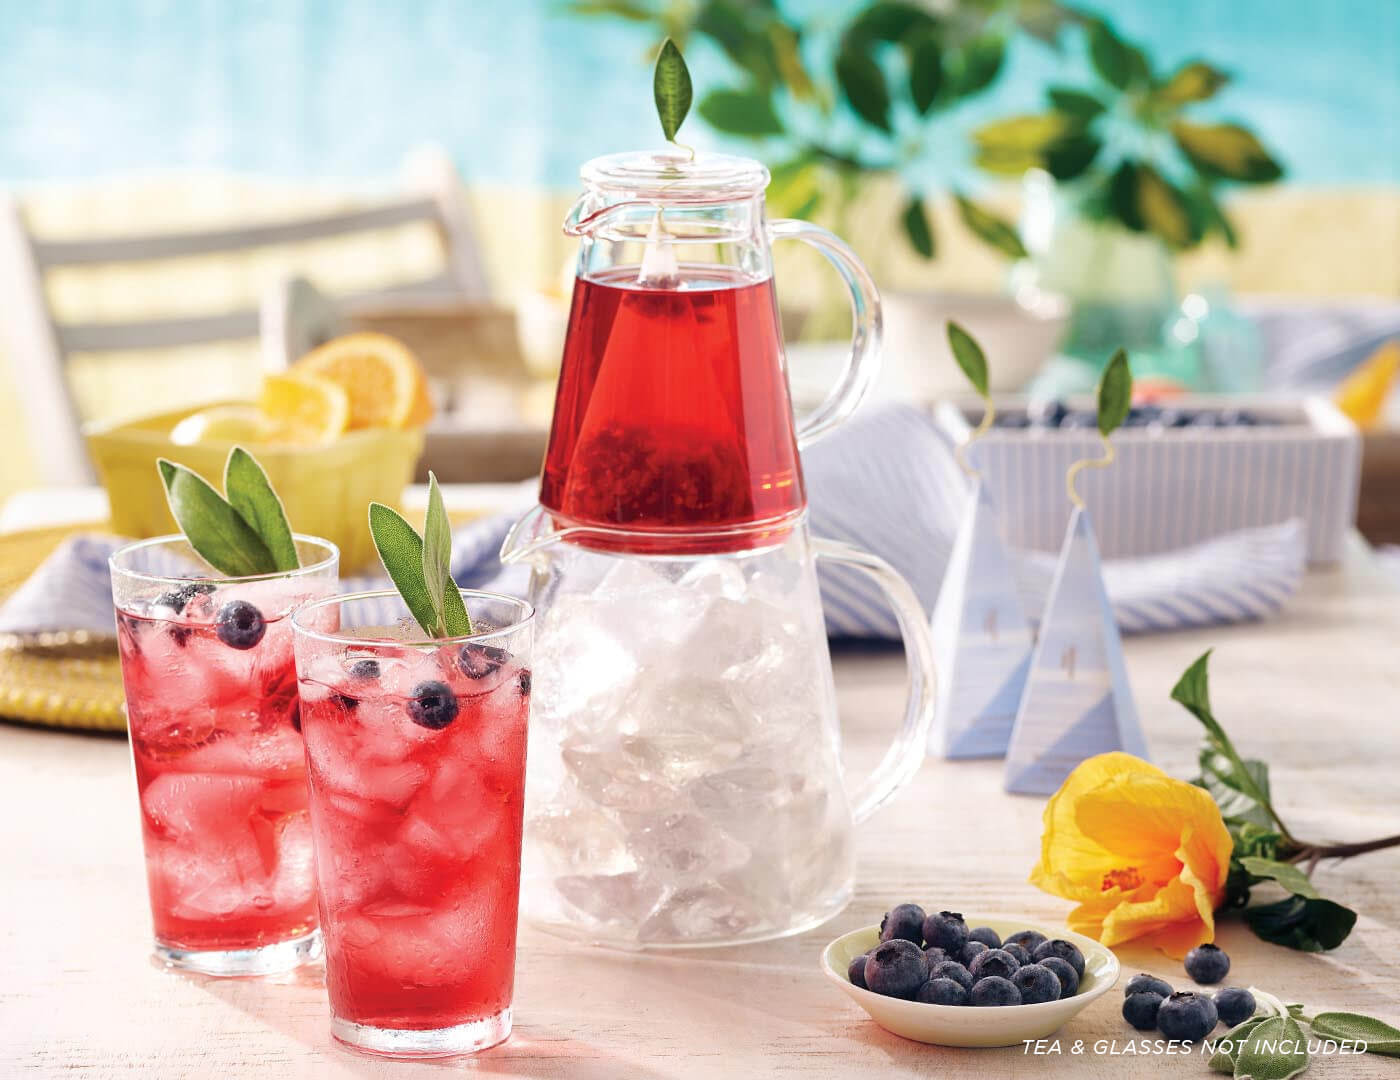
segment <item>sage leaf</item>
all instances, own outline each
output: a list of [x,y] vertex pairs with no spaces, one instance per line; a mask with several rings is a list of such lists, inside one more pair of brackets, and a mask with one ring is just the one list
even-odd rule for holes
[[835,59],[835,74],[843,94],[855,113],[869,124],[887,133],[892,130],[889,117],[890,97],[884,74],[872,55],[848,40]]
[[946,333],[950,348],[958,365],[979,395],[985,399],[989,398],[989,378],[987,362],[980,346],[973,337],[957,323],[950,321],[946,323]]
[[912,196],[908,202],[901,216],[901,222],[910,244],[919,255],[926,259],[932,257],[935,249],[932,230],[923,201],[917,196]]
[[653,94],[656,109],[666,140],[674,142],[675,137],[688,113],[693,99],[693,87],[690,74],[680,51],[672,39],[668,37],[662,46],[656,62],[653,79]]
[[1232,1029],[1211,1044],[1215,1048],[1208,1063],[1211,1070],[1233,1076],[1236,1061],[1242,1048],[1252,1032],[1269,1018],[1259,1017],[1248,1020]]
[[[1199,761],[1202,772],[1202,782],[1217,804],[1226,821],[1251,825],[1268,830],[1274,823],[1271,813],[1256,796],[1243,790],[1235,762],[1226,755],[1207,746],[1200,753]],[[1256,759],[1240,759],[1241,774],[1252,792],[1261,793],[1266,801],[1270,795],[1268,764]]]
[[1314,899],[1321,897],[1305,873],[1295,865],[1257,856],[1243,856],[1239,860],[1244,869],[1255,878],[1275,881],[1289,892],[1296,895]]
[[160,457],[157,464],[172,515],[194,551],[219,573],[231,577],[243,577],[274,573],[278,570],[277,562],[264,542],[232,505],[200,476],[183,466]]
[[1400,1057],[1400,1029],[1374,1017],[1348,1012],[1322,1012],[1313,1019],[1311,1026],[1313,1033],[1319,1036],[1365,1043],[1368,1053]]
[[955,191],[954,195],[959,214],[964,224],[983,241],[1011,258],[1024,258],[1028,255],[1014,228],[1004,220]]
[[705,121],[720,132],[749,137],[758,137],[783,134],[785,129],[774,109],[769,95],[761,90],[739,90],[719,88],[709,92],[698,106],[698,112]]
[[1132,376],[1125,351],[1120,347],[1112,356],[1101,377],[1098,390],[1097,413],[1098,430],[1105,439],[1125,421],[1131,405],[1132,387]]
[[422,563],[424,583],[439,626],[443,628],[443,636],[447,636],[444,613],[444,597],[450,585],[456,591],[450,575],[451,541],[450,524],[435,476],[430,470],[428,497],[422,540]]
[[1290,1017],[1273,1017],[1266,1020],[1251,1032],[1236,1057],[1234,1076],[1239,1080],[1287,1080],[1307,1070],[1309,1063],[1306,1038],[1297,1022]]
[[1357,919],[1356,912],[1329,899],[1294,895],[1281,901],[1244,908],[1243,917],[1255,934],[1264,940],[1304,952],[1322,952],[1338,947],[1350,933]]
[[370,503],[369,522],[372,537],[384,568],[414,618],[429,637],[439,637],[437,612],[430,599],[423,575],[423,541],[414,528],[396,511],[380,503]]
[[282,501],[273,488],[263,468],[251,453],[236,445],[230,453],[225,466],[224,488],[228,502],[260,537],[271,554],[279,571],[292,571],[300,566],[299,556]]

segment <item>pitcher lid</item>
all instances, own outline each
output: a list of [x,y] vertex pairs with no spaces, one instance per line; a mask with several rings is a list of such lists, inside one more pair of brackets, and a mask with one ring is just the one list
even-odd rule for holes
[[586,186],[610,196],[624,196],[654,202],[726,202],[763,192],[771,178],[768,170],[758,161],[738,156],[714,153],[691,153],[681,148],[658,151],[635,151],[602,156],[585,162],[579,175]]

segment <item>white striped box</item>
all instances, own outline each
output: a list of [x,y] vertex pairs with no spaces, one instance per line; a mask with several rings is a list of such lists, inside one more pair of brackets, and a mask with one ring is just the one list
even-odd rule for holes
[[[1244,409],[1275,422],[1256,426],[1163,428],[1159,426],[1122,428],[1112,436],[1118,457],[1112,468],[1083,470],[1076,485],[1094,517],[1103,557],[1114,558],[1159,554],[1237,530],[1300,518],[1306,522],[1308,561],[1315,564],[1336,563],[1355,520],[1362,440],[1354,424],[1323,397],[1283,402],[1276,399],[1201,396],[1170,404],[1199,411],[1224,407]],[[1098,436],[1092,429],[993,428],[968,452],[998,506],[1009,546],[1050,551],[1060,546],[1071,511],[1064,474],[1075,460],[1101,454]],[[941,402],[934,411],[937,424],[954,442],[965,438],[980,415],[980,402],[964,400]],[[998,412],[1025,412],[1026,399],[997,399]],[[1092,409],[1092,401],[1070,401],[1072,409]]]

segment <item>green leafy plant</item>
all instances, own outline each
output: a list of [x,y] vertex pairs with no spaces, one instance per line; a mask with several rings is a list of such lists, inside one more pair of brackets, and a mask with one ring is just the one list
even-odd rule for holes
[[435,474],[430,472],[428,505],[421,536],[403,516],[384,504],[370,503],[369,522],[372,536],[384,568],[413,617],[429,637],[440,638],[465,636],[473,633],[471,621],[458,588],[450,573],[451,540],[450,525]]
[[244,448],[234,446],[226,460],[223,495],[191,469],[160,457],[156,463],[173,517],[194,551],[219,573],[236,578],[291,571],[300,567],[297,551],[281,499],[273,489],[261,465]]
[[[1340,859],[1400,845],[1400,834],[1358,843],[1322,844],[1297,839],[1273,806],[1267,763],[1242,757],[1214,715],[1209,700],[1208,665],[1211,652],[1207,651],[1188,668],[1171,692],[1171,698],[1186,708],[1204,726],[1205,738],[1199,757],[1201,776],[1196,782],[1211,793],[1234,840],[1225,907],[1242,908],[1245,921],[1263,940],[1314,953],[1338,947],[1348,936],[1357,920],[1356,912],[1321,896],[1311,882],[1311,872],[1322,858]],[[1287,898],[1263,904],[1249,904],[1252,888],[1267,883],[1282,887]]]
[[1321,1012],[1309,1017],[1303,1004],[1286,1004],[1276,996],[1255,987],[1249,987],[1256,1002],[1255,1015],[1208,1044],[1210,1069],[1243,1080],[1287,1080],[1304,1072],[1310,1065],[1309,1037],[1303,1030],[1309,1028],[1312,1041],[1330,1039],[1351,1044],[1355,1050],[1364,1044],[1365,1052],[1400,1057],[1400,1030],[1377,1018],[1349,1012]]
[[[878,0],[864,5],[839,28],[827,56],[809,65],[806,46],[820,37],[814,25],[787,14],[776,0],[686,0],[577,0],[568,7],[579,14],[606,14],[654,26],[660,35],[684,45],[691,36],[707,39],[730,60],[733,81],[706,91],[695,110],[712,129],[729,136],[759,141],[762,155],[771,165],[770,202],[783,214],[806,218],[830,202],[841,213],[856,195],[862,181],[875,176],[897,177],[901,186],[899,224],[912,249],[927,259],[938,247],[925,183],[911,174],[927,149],[935,118],[988,89],[1001,73],[1009,39],[1022,32],[1052,44],[1076,15],[1056,0],[966,0],[942,12],[905,0]],[[961,222],[988,245],[1013,258],[1026,254],[1012,225],[961,191],[953,193]]]
[[1125,40],[1102,18],[1083,14],[1081,21],[1096,82],[1088,87],[1052,85],[1046,89],[1047,108],[1043,112],[1009,117],[983,126],[973,136],[976,164],[989,172],[1017,177],[1032,168],[1046,170],[1057,182],[1073,182],[1082,189],[1081,212],[1094,219],[1112,221],[1132,231],[1153,234],[1173,249],[1188,249],[1214,233],[1234,248],[1238,235],[1216,200],[1220,183],[1264,184],[1281,178],[1284,170],[1257,137],[1242,124],[1201,122],[1190,114],[1195,107],[1212,99],[1229,81],[1228,73],[1205,60],[1190,60],[1169,72],[1158,70],[1141,46]]

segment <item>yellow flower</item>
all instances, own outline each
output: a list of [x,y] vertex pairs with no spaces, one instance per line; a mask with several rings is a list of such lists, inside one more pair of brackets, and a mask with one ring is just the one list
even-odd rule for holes
[[1179,957],[1194,946],[1214,940],[1214,911],[1223,899],[1233,843],[1216,804],[1205,790],[1171,777],[1158,768],[1130,754],[1114,751],[1081,762],[1045,807],[1041,857],[1029,880],[1046,892],[1080,902],[1067,919],[1069,926],[1110,946],[1136,939]]

